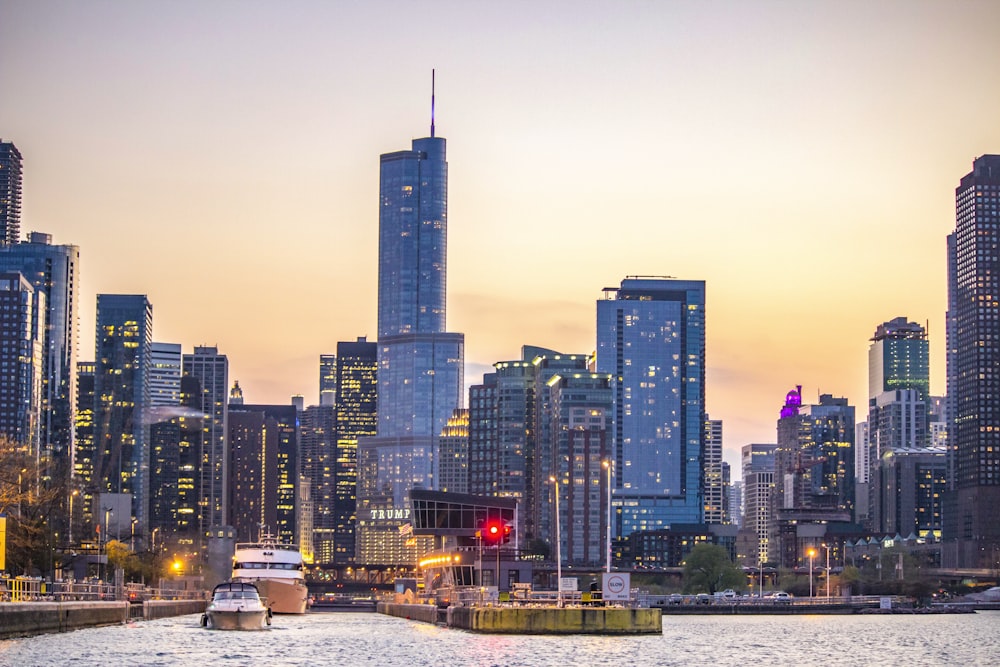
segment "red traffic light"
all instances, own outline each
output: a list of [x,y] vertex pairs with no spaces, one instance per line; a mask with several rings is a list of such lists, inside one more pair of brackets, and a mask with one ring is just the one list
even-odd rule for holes
[[511,536],[511,527],[505,522],[499,519],[488,519],[484,524],[481,533],[482,538],[488,543],[493,544],[502,544],[508,542]]

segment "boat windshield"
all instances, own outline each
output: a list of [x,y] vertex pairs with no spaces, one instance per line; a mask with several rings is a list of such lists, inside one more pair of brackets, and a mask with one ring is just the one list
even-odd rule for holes
[[251,591],[223,591],[216,593],[215,598],[220,600],[241,599],[252,599],[258,596]]
[[301,567],[296,563],[263,562],[236,562],[234,565],[234,569],[262,569],[285,570],[297,570]]

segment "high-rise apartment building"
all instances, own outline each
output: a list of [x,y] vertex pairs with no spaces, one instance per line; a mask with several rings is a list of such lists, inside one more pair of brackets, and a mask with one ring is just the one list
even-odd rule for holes
[[948,397],[951,428],[948,434],[953,490],[946,503],[944,538],[955,543],[955,548],[944,547],[943,558],[956,554],[956,562],[942,562],[947,567],[994,567],[1000,545],[1000,525],[994,513],[1000,505],[1000,338],[997,331],[1000,315],[1000,155],[985,155],[974,160],[972,171],[964,176],[956,190],[956,228],[949,238],[949,301],[947,317],[948,347]]
[[0,272],[0,435],[25,448],[38,458],[44,448],[41,439],[43,356],[44,327],[46,306],[44,293],[36,290],[19,272]]
[[[203,414],[201,446],[198,488],[201,494],[200,534],[205,537],[212,528],[229,524],[229,496],[227,432],[229,383],[228,376],[228,358],[214,346],[196,346],[191,354],[184,354],[182,361],[182,375],[198,380],[201,396],[192,403],[192,408]],[[256,535],[242,537],[256,540]]]
[[76,374],[76,400],[77,410],[75,420],[75,453],[73,459],[73,474],[79,487],[81,502],[77,503],[74,514],[80,517],[83,525],[96,525],[93,508],[94,496],[99,487],[95,478],[97,461],[95,411],[96,404],[95,387],[96,364],[92,362],[78,362]]
[[[310,405],[300,412],[300,445],[299,458],[302,481],[299,496],[299,541],[302,548],[307,541],[312,545],[311,559],[306,562],[333,563],[332,541],[333,537],[335,498],[336,412],[335,405]],[[307,527],[310,534],[306,535]]]
[[728,523],[727,509],[728,491],[728,474],[724,474],[723,447],[723,425],[722,420],[706,419],[705,424],[704,455],[704,524],[717,524]]
[[19,271],[45,299],[46,306],[41,315],[42,357],[39,427],[42,460],[53,465],[47,467],[48,476],[65,482],[72,469],[74,427],[73,423],[76,404],[77,305],[79,265],[79,248],[72,245],[52,245],[50,235],[32,232],[26,242],[0,244],[0,272]]
[[553,514],[551,522],[556,523],[555,508],[559,508],[558,529],[548,536],[554,545],[558,536],[561,541],[561,556],[564,562],[573,565],[599,565],[607,560],[607,521],[608,476],[603,466],[611,454],[610,423],[613,401],[610,375],[603,373],[577,373],[553,376],[542,390],[549,394],[550,410],[542,417],[550,422],[552,464],[552,476],[559,484],[548,484],[552,497],[558,488],[559,502],[550,504]]
[[769,550],[769,530],[771,510],[771,497],[775,482],[775,458],[776,444],[766,444],[754,443],[746,445],[742,448],[742,468],[744,503],[743,527],[748,530],[752,530],[756,537],[756,558],[751,559],[752,566],[771,561]]
[[413,563],[420,554],[421,547],[399,530],[409,519],[409,489],[416,487],[437,489],[438,439],[456,408],[463,407],[464,335],[446,332],[447,222],[447,168],[445,139],[434,136],[433,116],[430,137],[412,140],[412,149],[384,154],[380,158],[379,257],[378,282],[378,380],[377,437],[362,439],[358,445],[358,558],[365,563]]
[[0,244],[15,244],[19,241],[22,189],[22,157],[15,145],[11,142],[5,142],[0,139]]
[[[94,479],[97,493],[130,494],[132,498],[132,515],[139,523],[140,530],[146,531],[149,507],[149,427],[143,416],[150,405],[149,375],[150,371],[152,334],[152,306],[145,295],[98,294],[97,301],[95,383],[95,440]],[[117,526],[129,524],[117,511],[115,521]]]
[[705,416],[705,282],[665,278],[627,277],[618,288],[605,288],[605,298],[597,302],[597,372],[610,374],[614,383],[614,431],[616,536],[623,537],[636,530],[657,530],[675,523],[698,524],[703,518],[702,466]]

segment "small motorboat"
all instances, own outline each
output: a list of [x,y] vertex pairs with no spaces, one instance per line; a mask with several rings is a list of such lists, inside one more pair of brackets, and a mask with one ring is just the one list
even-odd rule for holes
[[269,628],[271,624],[271,610],[263,602],[256,587],[252,584],[244,582],[227,582],[216,586],[213,590],[212,599],[201,619],[201,627],[223,630],[260,630]]

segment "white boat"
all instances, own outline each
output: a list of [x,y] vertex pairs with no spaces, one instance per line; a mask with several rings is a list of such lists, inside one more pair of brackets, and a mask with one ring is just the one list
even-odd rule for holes
[[235,582],[227,582],[216,586],[213,590],[212,599],[201,619],[202,627],[223,630],[266,630],[271,624],[271,610],[264,605],[256,587],[249,583]]
[[302,614],[307,610],[308,592],[305,581],[303,561],[298,546],[293,544],[280,544],[273,535],[263,534],[257,542],[236,543],[232,576],[233,582],[247,582],[256,586],[272,612],[282,614]]

